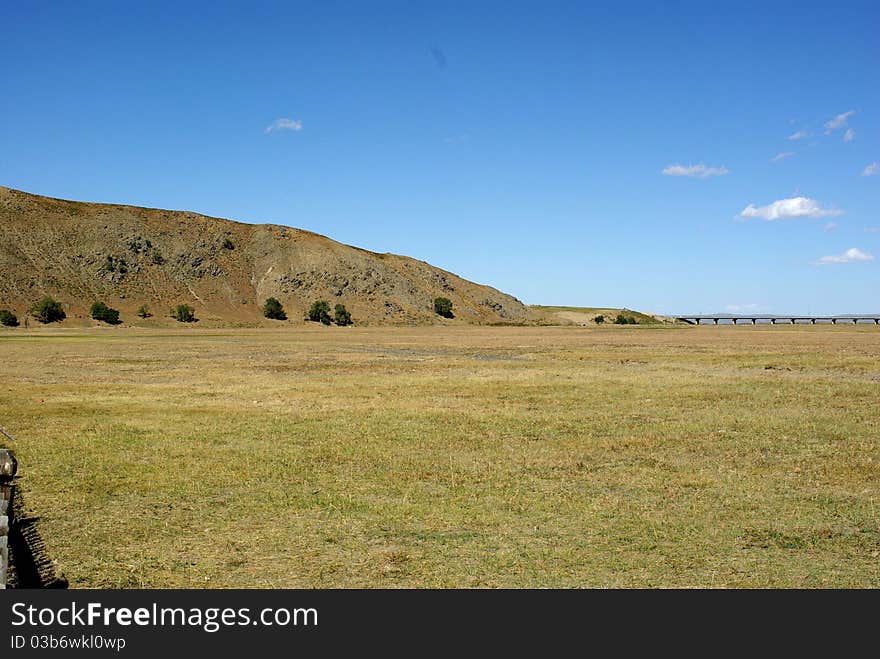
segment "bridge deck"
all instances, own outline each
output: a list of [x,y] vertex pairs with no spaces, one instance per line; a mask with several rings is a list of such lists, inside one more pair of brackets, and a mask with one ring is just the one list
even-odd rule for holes
[[880,326],[880,314],[841,315],[833,316],[791,315],[770,315],[766,314],[744,315],[722,314],[698,314],[696,315],[682,315],[676,316],[677,320],[691,324],[702,324],[702,321],[710,321],[714,324],[718,324],[723,321],[738,325],[740,320],[752,324],[764,323],[777,324],[775,323],[805,324],[828,323],[832,324],[843,323],[872,323]]

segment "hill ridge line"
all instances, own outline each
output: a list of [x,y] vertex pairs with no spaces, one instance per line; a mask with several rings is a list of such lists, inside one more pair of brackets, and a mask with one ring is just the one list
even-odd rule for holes
[[[184,210],[171,210],[114,203],[76,201],[34,194],[0,185],[0,226],[6,239],[0,245],[0,306],[23,312],[44,293],[60,299],[73,318],[88,322],[87,309],[96,298],[121,311],[126,324],[154,324],[165,322],[167,306],[185,302],[195,307],[197,316],[209,324],[266,324],[259,309],[265,298],[276,297],[286,306],[291,323],[302,322],[306,310],[317,298],[345,305],[359,324],[492,323],[522,323],[532,320],[531,312],[521,301],[492,287],[471,282],[422,260],[389,252],[381,253],[344,243],[306,229],[272,223],[255,224]],[[432,310],[434,297],[450,297],[456,319],[443,320]],[[154,317],[140,322],[133,313],[142,303],[149,306]]]

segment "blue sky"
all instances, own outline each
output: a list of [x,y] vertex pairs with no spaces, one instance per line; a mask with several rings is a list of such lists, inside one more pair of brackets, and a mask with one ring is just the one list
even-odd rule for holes
[[880,161],[880,7],[879,3],[495,2],[278,2],[33,2],[6,3],[0,45],[4,79],[0,107],[0,184],[56,197],[190,210],[233,219],[298,226],[371,250],[410,255],[513,294],[527,303],[624,306],[661,313],[730,311],[844,313],[880,311],[880,174],[872,164]]

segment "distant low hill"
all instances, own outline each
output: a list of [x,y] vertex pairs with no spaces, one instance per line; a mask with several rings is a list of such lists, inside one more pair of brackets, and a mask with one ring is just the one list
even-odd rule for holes
[[[60,200],[0,187],[0,308],[10,308],[21,315],[35,300],[48,293],[63,303],[72,322],[86,317],[91,304],[98,299],[120,310],[126,324],[175,322],[167,318],[169,307],[183,302],[194,307],[198,318],[211,324],[271,324],[261,316],[261,304],[270,296],[281,300],[292,322],[302,322],[309,306],[317,299],[346,305],[356,324],[483,323],[519,323],[532,319],[532,312],[517,299],[488,286],[476,284],[421,261],[392,254],[381,254],[345,245],[315,233],[278,225],[248,224],[187,212]],[[438,295],[452,300],[455,320],[445,320],[434,314],[433,301]],[[145,303],[155,316],[144,322],[136,317],[135,311]]]
[[627,309],[561,306],[530,305],[531,310],[539,322],[555,324],[571,324],[580,325],[595,324],[595,318],[603,315],[605,323],[612,323],[620,313],[627,318],[634,318],[638,324],[654,324],[668,321],[664,318]]

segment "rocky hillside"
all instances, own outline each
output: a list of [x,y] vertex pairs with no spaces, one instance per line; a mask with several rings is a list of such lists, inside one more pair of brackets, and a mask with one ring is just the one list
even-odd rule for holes
[[[0,187],[0,308],[9,308],[21,315],[33,301],[48,293],[63,303],[71,322],[86,318],[90,305],[98,299],[121,310],[125,324],[141,323],[134,312],[145,303],[155,315],[144,324],[168,322],[168,307],[184,302],[193,306],[199,319],[210,324],[272,324],[261,317],[260,306],[267,297],[274,296],[283,303],[291,322],[301,322],[312,302],[319,299],[345,304],[356,324],[475,323],[523,322],[531,317],[529,309],[518,300],[495,289],[471,282],[418,260],[391,254],[379,254],[342,244],[310,232],[282,226],[246,224],[193,213],[59,200]],[[438,296],[451,298],[456,319],[442,320],[433,312],[433,299]]]

